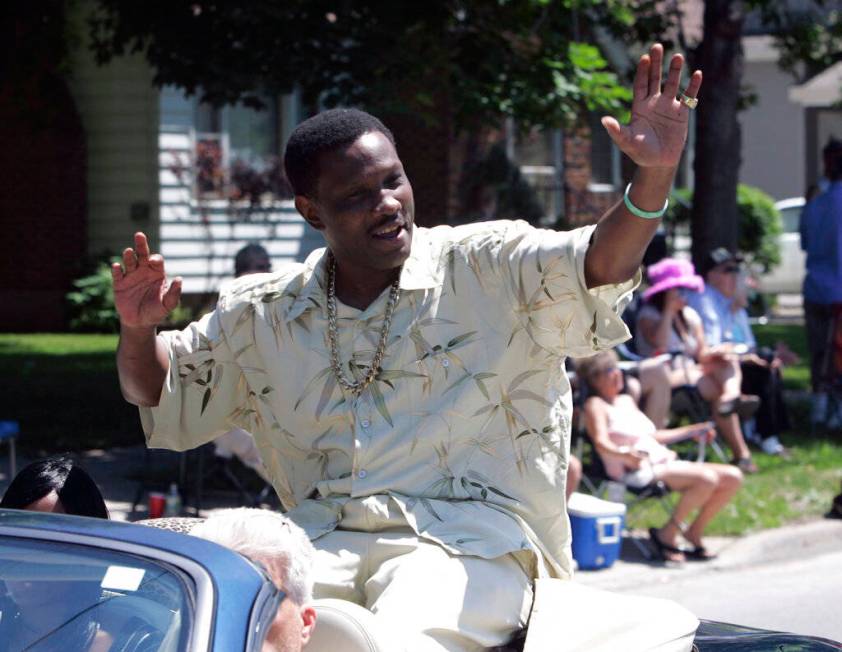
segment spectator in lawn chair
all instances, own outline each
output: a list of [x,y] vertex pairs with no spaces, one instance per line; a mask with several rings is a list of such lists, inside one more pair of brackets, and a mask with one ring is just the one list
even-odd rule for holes
[[286,594],[265,639],[262,652],[299,652],[309,641],[316,623],[316,610],[312,604],[314,548],[304,531],[283,515],[266,510],[245,508],[218,511],[191,529],[190,534],[225,546],[262,565],[278,588]]
[[[715,556],[705,548],[703,538],[704,530],[710,521],[728,502],[740,488],[743,476],[739,469],[731,465],[679,460],[674,452],[667,448],[668,444],[691,438],[711,440],[716,434],[712,423],[700,423],[673,429],[659,430],[640,410],[632,397],[623,393],[623,376],[617,365],[617,355],[612,351],[605,351],[577,362],[578,373],[587,384],[591,394],[585,404],[585,420],[587,432],[603,462],[608,476],[633,488],[644,487],[656,481],[663,481],[669,489],[679,492],[681,496],[668,522],[659,529],[651,528],[649,534],[654,547],[663,560],[680,562],[686,559],[709,560]],[[688,528],[683,523],[697,508],[699,512]],[[690,547],[680,546],[681,537]]]
[[742,377],[738,359],[728,348],[710,347],[706,342],[701,316],[687,304],[689,294],[704,291],[704,283],[689,261],[667,258],[647,268],[650,286],[643,294],[644,304],[637,314],[636,344],[638,352],[646,357],[667,353],[673,354],[670,382],[673,387],[690,384],[697,387],[702,397],[712,405],[714,421],[734,454],[733,463],[746,473],[755,473],[757,469],[741,430],[740,421],[753,415],[759,404],[757,396],[741,394]]
[[91,476],[68,456],[58,455],[36,461],[23,468],[14,478],[0,501],[1,508],[57,513],[108,519],[109,515],[102,494]]
[[709,346],[734,352],[738,357],[742,374],[741,391],[761,398],[756,418],[758,441],[764,451],[770,454],[786,454],[785,450],[778,437],[782,431],[790,428],[790,420],[783,396],[780,369],[782,365],[795,363],[798,358],[785,344],[779,343],[775,350],[765,348],[759,349],[751,329],[746,308],[748,301],[748,280],[741,266],[742,258],[724,248],[717,248],[707,256],[705,267],[705,289],[700,293],[693,293],[687,301],[701,316],[706,342]]

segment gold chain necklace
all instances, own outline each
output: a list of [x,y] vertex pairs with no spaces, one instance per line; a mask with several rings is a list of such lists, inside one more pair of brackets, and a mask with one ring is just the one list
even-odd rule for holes
[[400,276],[393,282],[386,308],[377,348],[364,379],[357,381],[350,381],[343,373],[339,353],[337,319],[335,287],[335,271],[336,265],[333,255],[329,251],[327,264],[328,272],[327,304],[328,316],[328,336],[330,348],[331,365],[337,381],[343,388],[349,390],[356,395],[360,395],[374,379],[379,371],[386,348],[394,310],[399,298],[399,290]]

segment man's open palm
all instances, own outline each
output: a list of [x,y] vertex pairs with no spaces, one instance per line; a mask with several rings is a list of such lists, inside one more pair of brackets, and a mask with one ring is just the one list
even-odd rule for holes
[[[602,123],[609,135],[619,148],[639,166],[671,168],[678,165],[686,140],[690,109],[677,99],[684,59],[679,53],[672,56],[666,82],[661,90],[661,71],[663,60],[663,46],[656,44],[639,60],[634,82],[631,117],[629,125],[620,125],[614,117],[604,117]],[[694,71],[684,94],[690,98],[696,98],[702,82],[702,71]]]
[[134,235],[134,249],[130,248],[125,249],[122,256],[122,264],[114,263],[111,268],[116,308],[122,325],[129,327],[154,327],[160,324],[165,318],[178,304],[181,292],[181,279],[177,277],[169,284],[165,274],[163,257],[158,254],[151,255],[145,234],[139,232]]

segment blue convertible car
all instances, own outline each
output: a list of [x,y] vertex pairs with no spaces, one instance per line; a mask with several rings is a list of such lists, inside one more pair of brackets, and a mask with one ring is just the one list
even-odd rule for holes
[[[185,535],[145,526],[69,516],[0,510],[0,652],[89,652],[94,649],[115,652],[259,652],[268,627],[283,596],[260,568],[241,556],[212,543]],[[703,622],[695,641],[698,652],[731,651],[829,651],[842,649],[839,644],[816,638]],[[334,626],[333,643],[312,641],[310,646],[342,652],[352,649],[384,650],[366,637],[362,646],[344,644],[348,617],[344,625]],[[318,614],[323,637],[331,622],[329,606]]]
[[262,570],[241,556],[212,543],[155,528],[86,518],[0,510],[0,580],[4,588],[0,603],[0,650],[87,652],[99,635],[101,648],[118,652],[185,651],[222,652],[260,650],[267,626],[272,621],[282,596]]

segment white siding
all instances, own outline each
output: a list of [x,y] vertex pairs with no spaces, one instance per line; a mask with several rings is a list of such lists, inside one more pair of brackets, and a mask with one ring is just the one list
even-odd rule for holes
[[802,107],[791,101],[788,96],[789,87],[794,84],[793,78],[779,69],[775,61],[747,61],[745,65],[744,81],[758,95],[758,103],[739,115],[742,128],[743,159],[740,171],[740,181],[758,187],[776,199],[803,196],[805,189],[806,138],[804,112]]
[[[79,109],[86,136],[87,151],[88,251],[95,256],[107,251],[117,253],[131,244],[132,233],[137,230],[147,231],[154,241],[157,231],[158,209],[158,91],[152,85],[153,72],[140,56],[123,57],[103,67],[98,67],[87,47],[87,28],[84,22],[88,3],[80,3],[71,17],[77,33],[84,36],[71,57],[72,75],[70,86]],[[131,219],[132,205],[147,207],[147,219]]]
[[186,294],[217,292],[222,282],[233,277],[233,257],[240,248],[251,242],[258,242],[269,251],[274,271],[280,269],[284,264],[304,260],[312,250],[323,245],[321,235],[306,224],[295,209],[292,201],[272,202],[252,209],[245,204],[220,200],[195,200],[192,188],[192,161],[195,139],[193,100],[173,88],[163,88],[160,99],[161,127],[159,136],[160,230],[160,250],[166,261],[168,274],[182,276]]

